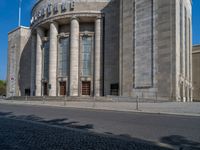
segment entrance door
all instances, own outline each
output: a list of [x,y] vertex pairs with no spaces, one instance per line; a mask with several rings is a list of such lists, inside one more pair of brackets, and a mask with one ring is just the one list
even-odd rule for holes
[[43,84],[43,94],[44,96],[48,96],[48,83],[46,82],[44,83]]
[[25,96],[30,96],[30,89],[25,89]]
[[86,95],[89,96],[90,94],[91,87],[91,83],[87,81],[83,81],[82,84],[82,95]]
[[60,82],[60,95],[62,96],[66,95],[66,82]]

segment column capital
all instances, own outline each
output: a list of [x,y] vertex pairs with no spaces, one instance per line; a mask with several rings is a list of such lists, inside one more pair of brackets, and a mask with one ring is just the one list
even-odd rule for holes
[[58,22],[52,20],[51,19],[50,24],[55,24],[53,25],[58,26]]
[[80,20],[79,17],[78,17],[75,15],[73,15],[70,20],[70,21],[75,20],[79,21]]
[[100,15],[99,14],[96,18],[96,20],[97,20],[104,18]]
[[37,27],[36,32],[38,34],[41,36],[44,36],[44,29],[41,27]]

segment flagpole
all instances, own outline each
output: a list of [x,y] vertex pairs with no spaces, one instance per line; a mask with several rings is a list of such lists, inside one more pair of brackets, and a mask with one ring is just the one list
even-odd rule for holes
[[19,0],[19,15],[18,26],[21,26],[21,6],[22,0]]

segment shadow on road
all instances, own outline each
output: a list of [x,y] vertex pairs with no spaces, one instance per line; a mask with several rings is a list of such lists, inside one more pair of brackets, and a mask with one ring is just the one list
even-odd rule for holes
[[77,129],[86,130],[93,129],[93,125],[91,124],[87,124],[83,125],[77,124],[80,122],[74,121],[70,121],[66,118],[55,119],[49,120],[44,120],[43,118],[33,115],[23,115],[17,116],[12,114],[14,113],[11,112],[0,112],[0,117],[2,116],[14,119],[25,120],[37,122],[44,123],[51,125],[66,127]]
[[180,150],[200,150],[200,143],[189,140],[182,136],[176,135],[172,135],[170,136],[164,137],[160,139],[161,142],[172,146],[175,147],[179,147]]
[[[120,149],[129,150],[147,150],[145,149],[152,150],[169,150],[175,148],[181,150],[200,150],[200,143],[189,140],[184,137],[178,135],[174,135],[166,137],[162,137],[159,142],[169,146],[170,148],[163,147],[153,142],[148,141],[136,138],[134,138],[127,134],[116,135],[107,131],[103,134],[99,134],[89,131],[95,127],[91,124],[80,125],[78,121],[69,121],[69,119],[65,118],[54,119],[50,120],[46,120],[40,117],[33,115],[21,115],[17,116],[10,112],[0,112],[0,140],[4,140],[0,144],[0,149],[6,145],[8,147],[13,147],[12,142],[10,146],[4,138],[5,135],[8,139],[11,135],[10,139],[14,135],[19,138],[14,139],[17,146],[25,144],[26,146],[26,140],[23,144],[24,136],[27,136],[26,133],[28,134],[28,138],[32,140],[35,144],[34,140],[38,141],[37,136],[39,136],[39,140],[44,141],[48,143],[57,143],[60,139],[61,144],[58,147],[59,150],[68,143],[68,145],[72,144],[73,148],[66,148],[71,150],[76,148],[73,146],[81,146],[81,150],[95,149],[102,150],[122,150]],[[42,132],[35,136],[32,135],[36,129],[37,127],[37,132]],[[7,122],[14,122],[15,126],[9,124],[5,125],[3,124]],[[46,138],[46,135],[48,138],[51,134],[57,140]],[[68,128],[61,128],[63,129],[53,128],[57,126],[66,127]],[[23,140],[20,139],[22,134],[21,131],[23,128]],[[47,127],[44,127],[45,124],[51,125]],[[43,147],[43,143],[40,142],[41,147]],[[37,124],[33,124],[38,122],[43,124]],[[31,130],[35,130],[33,132],[29,133]],[[9,148],[5,150],[9,150],[13,148]],[[32,121],[30,122],[23,122],[24,121]],[[58,131],[62,129],[62,132]],[[69,143],[70,140],[73,143]],[[52,148],[46,148],[49,150]],[[46,131],[43,133],[44,129]],[[34,145],[31,146],[34,148]],[[5,122],[2,120],[6,120]],[[65,139],[67,136],[67,140]],[[5,133],[8,132],[9,134]]]
[[[165,144],[166,144],[173,148],[180,150],[200,150],[200,143],[198,142],[193,141],[189,140],[186,138],[182,136],[178,135],[172,135],[170,136],[162,137],[159,142]],[[120,135],[115,135],[117,136],[122,137],[126,139],[131,139],[132,137],[130,135],[126,134],[122,134]],[[114,135],[114,134],[109,132],[105,132],[105,134],[112,135]],[[141,140],[137,139],[136,138],[137,142],[141,142],[139,141]]]

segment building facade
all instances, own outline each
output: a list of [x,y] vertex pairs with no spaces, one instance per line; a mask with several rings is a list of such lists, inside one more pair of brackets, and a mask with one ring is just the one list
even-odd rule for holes
[[192,58],[193,63],[192,61],[193,67],[193,100],[196,101],[200,101],[200,45],[195,45],[194,47],[193,45],[193,50],[192,54],[193,60]]
[[[140,96],[150,98],[159,98],[164,100],[181,101],[192,101],[192,61],[191,53],[192,49],[191,38],[191,0],[170,0],[166,1],[160,0],[39,0],[34,6],[32,10],[31,28],[20,27],[9,34],[9,42],[8,85],[7,96],[15,95],[48,96],[97,96],[116,95],[130,97]],[[12,51],[20,51],[19,55],[15,55],[17,62],[12,65]],[[19,39],[23,39],[26,32],[26,40],[15,41],[15,35],[19,36]],[[17,50],[13,49],[13,45],[22,45]],[[12,67],[16,70],[14,75]],[[12,76],[15,77],[14,81]]]

